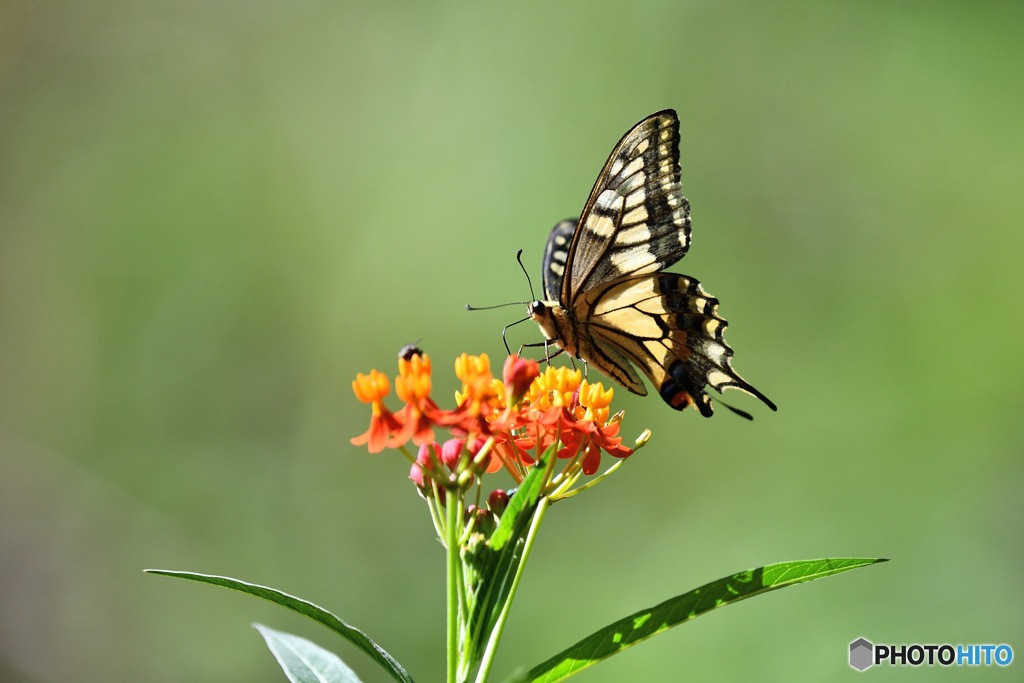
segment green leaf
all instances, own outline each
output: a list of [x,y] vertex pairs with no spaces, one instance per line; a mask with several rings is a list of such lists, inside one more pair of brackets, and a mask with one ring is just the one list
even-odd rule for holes
[[357,675],[336,655],[320,647],[309,640],[256,623],[252,626],[259,631],[291,683],[362,683]]
[[553,455],[554,445],[548,450],[526,478],[508,504],[497,527],[486,543],[463,555],[466,566],[468,601],[470,612],[469,622],[476,634],[489,632],[498,616],[502,605],[511,587],[512,580],[521,557],[525,539],[524,533],[536,509],[540,492],[545,480],[547,465]]
[[149,573],[180,578],[224,587],[255,596],[283,606],[317,621],[339,634],[371,657],[396,680],[406,683],[412,683],[413,679],[403,667],[389,654],[361,631],[349,625],[336,616],[314,604],[274,589],[241,581],[233,578],[182,571],[150,569],[145,571]]
[[715,609],[757,595],[788,586],[829,576],[887,560],[840,558],[781,563],[750,570],[723,578],[612,623],[523,674],[515,675],[509,680],[550,683],[562,680],[600,661],[668,629]]
[[502,550],[509,540],[520,538],[531,517],[547,474],[547,465],[553,455],[554,447],[558,444],[553,444],[544,454],[520,485],[515,495],[511,498],[502,515],[498,526],[488,540],[487,544],[490,549],[497,552]]
[[462,665],[465,671],[471,671],[479,664],[484,653],[483,648],[499,619],[513,587],[516,574],[523,559],[526,532],[537,509],[541,491],[548,474],[548,465],[554,456],[554,443],[545,453],[523,481],[502,514],[498,526],[485,543],[477,544],[465,549],[462,554],[467,610],[467,630],[464,646],[464,658]]

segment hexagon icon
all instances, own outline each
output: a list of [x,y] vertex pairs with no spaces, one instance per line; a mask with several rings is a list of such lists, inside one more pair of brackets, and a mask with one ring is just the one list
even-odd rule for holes
[[849,650],[849,665],[859,671],[863,671],[873,665],[873,644],[864,638],[860,638],[850,643]]

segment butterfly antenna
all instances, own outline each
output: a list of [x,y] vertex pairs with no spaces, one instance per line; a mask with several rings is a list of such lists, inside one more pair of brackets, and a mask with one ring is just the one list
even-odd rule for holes
[[532,302],[524,301],[516,301],[496,305],[481,307],[475,307],[468,304],[465,305],[466,310],[471,311],[477,311],[488,310],[515,305],[526,305]]
[[502,335],[503,341],[508,355],[512,355],[506,339],[506,332],[509,327],[516,325],[531,319],[529,316],[520,320],[514,322],[507,325],[503,329]]
[[537,300],[532,287],[532,281],[525,266],[522,261],[521,256],[523,252],[523,249],[520,249],[517,253],[517,260],[525,275],[527,279],[531,294],[532,300]]
[[476,307],[466,304],[466,310],[474,311],[495,309],[512,305],[526,305],[537,299],[532,287],[532,282],[528,273],[521,259],[523,248],[517,252],[517,260],[527,279],[531,294],[531,301],[522,301],[510,302],[496,305],[481,307]]

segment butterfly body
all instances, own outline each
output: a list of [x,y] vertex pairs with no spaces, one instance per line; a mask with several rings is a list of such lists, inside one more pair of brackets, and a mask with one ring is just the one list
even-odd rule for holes
[[565,352],[596,367],[635,394],[646,395],[646,389],[637,368],[650,380],[662,398],[672,407],[680,410],[693,403],[705,417],[713,413],[711,398],[703,392],[708,385],[717,390],[737,388],[761,399],[774,410],[776,405],[738,376],[731,366],[732,349],[724,342],[725,321],[718,313],[718,300],[707,293],[695,278],[662,271],[683,257],[690,244],[689,204],[681,192],[679,158],[679,123],[674,110],[664,110],[639,121],[617,144],[601,172],[578,221],[561,221],[552,231],[545,250],[543,276],[545,300],[529,303],[528,312],[550,341],[556,342]]

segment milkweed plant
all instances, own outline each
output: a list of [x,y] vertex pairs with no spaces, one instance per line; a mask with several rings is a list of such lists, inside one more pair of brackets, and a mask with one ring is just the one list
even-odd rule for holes
[[[549,507],[593,488],[648,443],[652,432],[645,430],[629,447],[619,435],[624,413],[611,411],[612,390],[582,378],[580,371],[547,366],[542,373],[537,362],[510,355],[504,363],[501,380],[493,376],[487,355],[458,357],[454,369],[462,385],[452,410],[441,408],[431,396],[431,361],[418,348],[406,347],[400,357],[394,387],[402,407],[394,413],[384,404],[391,388],[388,376],[374,369],[352,381],[356,398],[370,406],[370,428],[351,442],[375,454],[389,448],[408,458],[413,491],[424,500],[438,540],[445,550],[447,602],[446,679],[449,683],[489,680],[493,660],[535,540]],[[623,617],[537,664],[525,662],[506,681],[559,681],[648,638],[719,607],[766,592],[883,561],[876,558],[834,558],[774,564],[736,573]],[[217,585],[269,600],[318,621],[363,651],[395,680],[411,682],[414,676],[369,636],[321,607],[274,589],[226,577],[153,568],[149,572]],[[290,682],[349,682],[361,680],[338,656],[305,639],[255,623]],[[492,488],[493,474],[503,469],[516,483],[512,489]],[[614,463],[600,472],[605,455]]]

